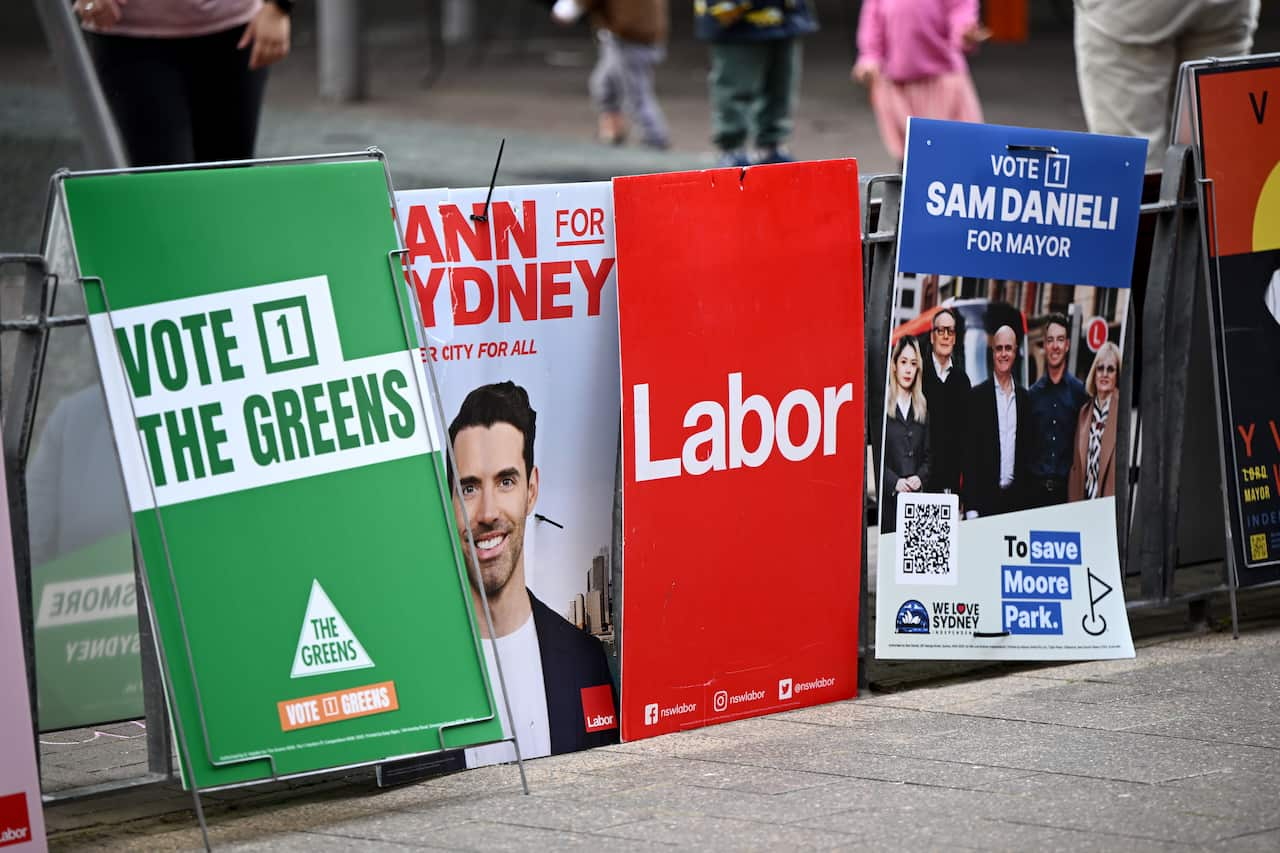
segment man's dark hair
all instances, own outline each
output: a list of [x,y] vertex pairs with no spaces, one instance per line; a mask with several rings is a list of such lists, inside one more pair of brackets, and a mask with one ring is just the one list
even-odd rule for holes
[[944,314],[949,315],[952,319],[958,335],[960,322],[958,313],[953,307],[941,307],[934,315],[931,322],[931,330],[936,327],[936,322],[939,317]]
[[[452,444],[460,430],[475,426],[491,427],[496,423],[507,423],[519,430],[523,437],[523,456],[526,467],[526,479],[531,474],[534,464],[534,443],[536,431],[536,412],[532,409],[526,390],[510,380],[478,387],[469,392],[449,427],[449,439]],[[453,471],[450,463],[449,482],[453,481]]]
[[1065,314],[1059,312],[1055,312],[1047,315],[1044,321],[1043,327],[1047,335],[1049,325],[1054,324],[1060,325],[1069,337],[1071,329],[1070,322]]

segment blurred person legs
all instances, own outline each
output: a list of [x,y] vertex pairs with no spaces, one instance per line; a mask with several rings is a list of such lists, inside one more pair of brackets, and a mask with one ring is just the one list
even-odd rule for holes
[[621,52],[612,34],[600,29],[597,33],[597,61],[588,81],[589,92],[598,114],[598,139],[605,144],[623,144],[627,134],[627,124],[623,109],[623,72]]
[[916,116],[956,121],[983,122],[983,114],[974,83],[967,70],[906,82],[893,82],[882,74],[875,79],[871,87],[871,101],[880,137],[888,152],[900,163],[904,157],[907,117]]
[[106,96],[133,166],[252,159],[267,75],[266,69],[249,70],[250,51],[236,48],[246,28],[242,25],[216,34],[185,38],[151,38],[85,33]]
[[720,166],[744,166],[749,164],[746,147],[753,133],[755,142],[760,151],[758,162],[784,162],[790,159],[784,147],[793,127],[792,112],[800,84],[801,48],[798,39],[789,38],[750,42],[719,42],[710,44],[711,63],[709,86],[712,114],[712,139],[721,152]]
[[670,144],[668,127],[655,93],[654,69],[665,57],[665,47],[658,45],[649,45],[624,41],[615,37],[622,55],[624,105],[634,124],[641,130],[641,143],[659,149],[666,149]]
[[1168,144],[1168,132],[1179,65],[1184,61],[1248,54],[1259,15],[1260,0],[1080,0],[1076,4],[1074,38],[1078,83],[1087,125],[1092,132],[1143,137],[1149,139],[1147,167],[1158,167]]
[[784,145],[793,130],[792,112],[798,98],[802,66],[802,48],[799,39],[783,39],[765,43],[772,49],[765,71],[762,91],[755,116],[757,163],[773,163],[790,162],[792,158]]
[[618,145],[625,140],[628,114],[640,131],[642,143],[661,150],[669,147],[669,134],[666,122],[654,90],[654,68],[666,55],[662,46],[625,41],[605,29],[597,33],[599,52],[597,64],[590,77],[589,86],[593,101],[599,114],[599,136],[601,141]]

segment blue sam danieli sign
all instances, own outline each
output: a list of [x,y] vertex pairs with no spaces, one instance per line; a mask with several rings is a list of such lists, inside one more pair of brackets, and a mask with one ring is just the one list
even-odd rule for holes
[[899,271],[1127,288],[1131,280],[1147,140],[1094,134],[910,118],[908,127],[899,254]]

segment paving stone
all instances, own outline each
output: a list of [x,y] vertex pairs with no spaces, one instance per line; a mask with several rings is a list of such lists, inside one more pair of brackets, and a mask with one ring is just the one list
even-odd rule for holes
[[[599,835],[496,822],[481,819],[449,824],[424,824],[416,828],[408,821],[389,822],[379,835],[368,835],[370,824],[359,824],[358,834],[340,834],[334,838],[388,840],[409,844],[419,843],[445,849],[487,851],[548,849],[601,849],[602,839]],[[415,815],[411,818],[424,819],[423,815]]]
[[[527,766],[531,769],[544,769],[549,772],[571,766],[576,772],[591,772],[598,769],[606,769],[629,765],[645,761],[646,757],[643,752],[636,749],[634,744],[625,744],[618,746],[605,747],[569,755],[553,756],[528,762]],[[467,773],[449,777],[452,784],[456,783],[458,776],[469,776],[477,771],[467,771]],[[509,766],[509,772],[516,773],[514,766]]]
[[1280,848],[1280,825],[1269,830],[1230,837],[1212,845],[1208,849],[1225,853],[1273,853]]
[[556,781],[546,782],[530,788],[531,795],[535,797],[566,798],[580,798],[587,790],[597,797],[608,797],[620,792],[639,790],[651,785],[663,784],[656,776],[647,776],[643,778],[634,778],[623,772],[609,774],[594,771],[594,773],[562,774]]
[[752,850],[775,850],[779,849],[820,850],[847,848],[857,840],[848,834],[802,826],[784,826],[767,822],[694,815],[675,820],[667,818],[654,818],[613,827],[600,834],[610,837],[654,841],[689,848]]
[[1057,701],[1090,704],[1105,704],[1149,695],[1152,691],[1144,686],[1115,681],[1091,680],[1070,681],[1046,688],[1036,694],[1036,698],[1045,701]]
[[67,819],[88,814],[125,814],[136,808],[144,808],[153,803],[167,803],[190,809],[194,806],[190,794],[165,786],[156,785],[140,789],[128,789],[103,795],[62,801],[46,806],[45,810],[50,819]]
[[1010,754],[1026,749],[1033,750],[1042,748],[1047,737],[1059,728],[1035,723],[939,713],[928,713],[912,718],[871,725],[858,733],[858,738],[851,742],[855,749],[906,757],[943,760],[966,763],[1017,766],[1006,760]]
[[231,843],[223,843],[210,838],[215,850],[240,851],[278,851],[282,853],[345,853],[356,847],[363,851],[397,851],[447,848],[433,848],[424,842],[410,844],[381,839],[359,838],[328,834],[320,832],[289,832],[285,833],[266,833],[262,836]]
[[248,816],[248,821],[262,828],[283,832],[300,831],[321,833],[327,836],[385,840],[409,845],[416,842],[431,843],[430,836],[442,828],[466,824],[485,817],[486,809],[460,804],[454,804],[418,811],[388,809],[326,821],[308,826],[300,826],[287,811],[279,814],[260,814]]
[[981,820],[974,825],[964,840],[978,843],[979,849],[1012,853],[1025,853],[1030,849],[1050,851],[1070,851],[1074,853],[1113,853],[1119,849],[1129,853],[1185,853],[1198,847],[1194,845],[1136,837],[1120,832],[1115,833],[1104,830],[1082,830],[1007,821]]
[[1045,726],[1039,744],[1010,749],[995,760],[1005,766],[1094,778],[1148,782],[1166,781],[1216,769],[1229,769],[1242,763],[1264,763],[1270,756],[1264,751],[1242,746],[1230,745],[1225,748],[1193,741],[1168,739],[1150,735]]
[[184,799],[156,799],[133,803],[125,807],[94,809],[75,814],[68,814],[46,809],[46,823],[49,833],[53,833],[95,827],[117,825],[125,822],[166,815],[178,815],[189,816],[194,823],[194,810],[190,798]]
[[1215,691],[1174,693],[1162,696],[1147,694],[1123,700],[1114,704],[1121,707],[1131,706],[1144,708],[1170,719],[1182,716],[1198,715],[1219,720],[1224,724],[1236,723],[1260,727],[1276,721],[1269,708],[1262,707],[1255,701],[1228,694],[1224,689]]
[[270,804],[237,804],[206,812],[209,821],[220,826],[227,826],[244,819],[278,831],[322,832],[334,826],[384,813],[387,809],[368,797],[338,797],[330,796],[311,801],[293,802],[278,802]]
[[1218,716],[1202,714],[1188,714],[1172,718],[1166,718],[1132,726],[1127,731],[1212,742],[1217,742],[1280,749],[1280,724],[1263,724],[1250,720],[1225,720]]
[[1170,719],[1168,710],[1160,708],[1150,708],[1141,704],[1103,703],[1099,704],[1054,700],[1047,701],[1040,695],[1032,693],[1005,696],[947,705],[947,713],[952,714],[1041,723],[1080,728],[1092,728],[1115,731],[1130,730],[1141,730],[1143,726],[1160,724]]
[[814,824],[853,832],[863,831],[874,837],[893,837],[903,845],[901,849],[940,849],[954,841],[974,849],[1024,851],[1031,849],[1050,850],[1154,850],[1187,849],[1183,843],[1159,838],[1150,838],[1104,826],[1097,829],[1085,826],[1076,827],[1056,824],[1056,815],[1050,813],[1019,817],[1026,807],[1011,807],[1005,816],[992,816],[989,802],[983,812],[945,810],[940,812],[930,804],[907,802],[893,808],[881,807],[868,811],[852,810],[815,819]]
[[1077,778],[1050,775],[1002,786],[1007,790],[1020,790],[1026,803],[1018,817],[1023,822],[1089,831],[1102,831],[1169,842],[1205,844],[1230,834],[1243,816],[1233,810],[1209,809],[1182,791],[1164,786],[1097,780],[1081,780]]
[[974,787],[984,781],[992,781],[1026,775],[1028,770],[1014,766],[996,766],[953,760],[941,761],[910,756],[868,752],[843,748],[826,748],[810,751],[784,746],[759,745],[755,747],[727,750],[720,758],[728,763],[760,767],[772,767],[828,774],[841,777],[935,784],[950,787]]
[[981,825],[983,819],[976,815],[952,814],[929,814],[907,802],[890,803],[879,798],[875,804],[814,817],[805,823],[807,827],[846,833],[854,841],[853,846],[860,850],[865,843],[884,845],[889,840],[897,850],[932,850],[957,848],[962,849],[980,849],[980,842],[972,838],[977,827]]
[[893,707],[885,701],[892,697],[876,695],[845,702],[822,705],[776,714],[772,719],[790,723],[853,727],[857,727],[868,722],[895,718],[909,714],[911,709]]
[[1255,774],[1209,773],[1171,783],[1150,784],[1081,778],[1056,774],[1042,774],[983,786],[988,790],[1018,797],[1037,808],[1037,822],[1085,829],[1102,828],[1153,838],[1179,842],[1209,843],[1239,832],[1261,830],[1276,822],[1275,804],[1280,801],[1280,782],[1274,777],[1259,777]]
[[50,762],[63,767],[73,767],[86,774],[85,784],[94,784],[103,780],[94,776],[106,773],[114,774],[122,778],[147,774],[145,747],[142,751],[141,762],[137,761],[137,755],[132,755],[122,749],[82,749],[64,752],[50,756]]
[[731,741],[735,743],[750,743],[775,740],[801,736],[802,731],[794,727],[798,725],[784,716],[766,716],[745,719],[633,741],[610,748],[611,751],[639,755],[679,757],[696,757],[708,751],[718,750]]
[[772,795],[784,794],[799,791],[809,791],[820,786],[829,785],[834,781],[831,776],[761,767],[738,767],[706,762],[701,766],[699,776],[689,783],[694,787],[711,788],[740,793]]
[[[779,794],[751,793],[718,788],[708,788],[679,783],[654,784],[628,791],[618,791],[609,795],[611,802],[630,810],[648,810],[653,814],[669,817],[704,815],[712,817],[780,823],[795,823],[836,810],[842,810],[870,800],[872,783],[865,780],[836,780],[827,785]],[[587,790],[583,796],[591,796]]]
[[1202,774],[1162,784],[1160,788],[1184,809],[1231,820],[1241,832],[1262,830],[1280,822],[1276,807],[1280,800],[1280,773],[1263,774],[1243,771],[1227,771]]
[[1034,692],[1043,689],[1047,685],[1044,680],[1020,673],[1001,673],[961,679],[950,679],[935,684],[892,693],[874,695],[858,700],[857,705],[876,707],[891,707],[922,710],[938,708],[938,699],[943,696],[949,704]]
[[[616,825],[647,817],[653,810],[643,805],[633,807],[625,801],[612,798],[597,798],[586,788],[579,799],[525,796],[518,794],[486,799],[482,802],[459,803],[444,807],[432,807],[412,811],[414,815],[435,825],[474,819],[490,822],[580,833],[594,832]],[[377,818],[362,818],[360,824],[376,822]]]

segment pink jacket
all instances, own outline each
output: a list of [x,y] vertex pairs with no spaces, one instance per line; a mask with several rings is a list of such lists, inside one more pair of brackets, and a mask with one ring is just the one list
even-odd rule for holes
[[261,8],[262,0],[130,0],[121,7],[122,18],[118,24],[105,32],[110,35],[170,38],[195,37],[224,31],[249,22]]
[[875,63],[884,77],[894,82],[908,82],[966,69],[963,35],[978,22],[978,0],[863,0],[857,34],[858,64]]

